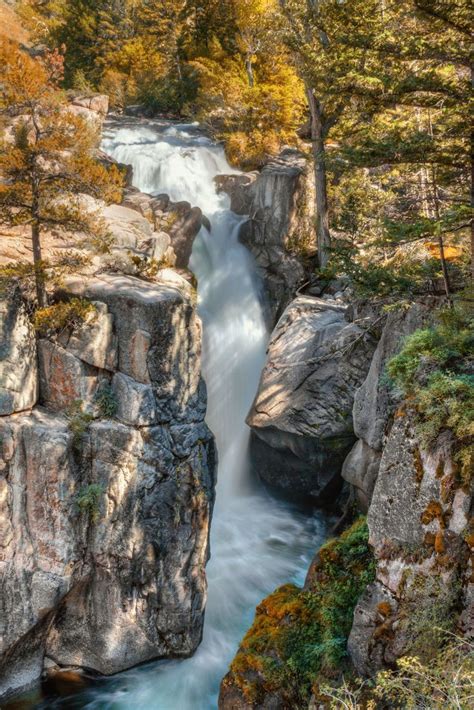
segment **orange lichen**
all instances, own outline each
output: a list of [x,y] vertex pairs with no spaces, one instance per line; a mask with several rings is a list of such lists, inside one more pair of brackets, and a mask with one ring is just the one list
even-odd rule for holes
[[445,552],[444,535],[442,531],[441,530],[436,533],[434,547],[437,554],[442,554]]
[[392,612],[392,608],[389,602],[382,602],[378,604],[377,609],[380,614],[383,618],[386,618],[390,616]]
[[433,521],[437,519],[442,527],[444,525],[443,518],[443,511],[441,506],[439,502],[435,501],[431,501],[428,505],[424,511],[421,516],[421,522],[425,525],[429,525]]

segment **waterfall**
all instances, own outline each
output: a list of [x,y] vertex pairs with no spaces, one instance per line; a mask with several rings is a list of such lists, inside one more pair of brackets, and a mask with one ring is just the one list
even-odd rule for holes
[[253,258],[237,237],[243,219],[231,212],[229,197],[216,194],[213,178],[218,174],[234,172],[227,162],[223,148],[202,135],[194,124],[178,125],[157,122],[144,125],[139,122],[122,127],[112,124],[104,134],[103,149],[120,162],[134,165],[134,186],[149,193],[168,193],[173,201],[185,200],[201,208],[212,224],[211,233],[203,228],[195,242],[190,266],[198,279],[198,306],[203,325],[203,373],[208,389],[208,423],[216,437],[219,459],[217,497],[211,531],[211,558],[207,570],[209,589],[203,642],[191,659],[153,663],[107,680],[75,698],[73,707],[155,710],[209,710],[216,707],[220,681],[225,674],[245,631],[250,626],[257,603],[281,584],[290,581],[301,583],[313,553],[324,534],[324,523],[270,497],[257,483],[251,482],[247,464],[249,431],[244,421],[254,398],[265,356],[267,337],[262,311],[259,280]]

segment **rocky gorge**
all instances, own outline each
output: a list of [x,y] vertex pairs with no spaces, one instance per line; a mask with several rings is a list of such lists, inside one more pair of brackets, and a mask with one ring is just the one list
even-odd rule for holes
[[[36,683],[40,677],[70,666],[108,676],[153,659],[185,658],[196,652],[202,639],[207,595],[206,571],[214,509],[218,455],[226,462],[239,458],[218,425],[226,407],[209,412],[227,385],[202,365],[216,343],[208,334],[235,294],[215,242],[235,231],[237,243],[225,241],[232,269],[253,277],[240,285],[252,298],[245,302],[251,323],[239,324],[249,351],[239,351],[255,371],[236,381],[233,396],[245,387],[252,397],[242,403],[242,445],[254,474],[272,495],[263,494],[256,518],[278,498],[316,510],[342,514],[342,536],[318,549],[327,529],[313,530],[278,506],[265,534],[276,549],[291,526],[309,542],[316,559],[308,566],[307,547],[300,554],[309,570],[305,583],[294,563],[279,569],[274,583],[293,582],[265,598],[221,685],[219,708],[296,708],[291,691],[293,657],[286,647],[292,628],[313,647],[323,640],[344,646],[335,663],[367,678],[412,650],[423,628],[448,613],[467,638],[474,636],[472,568],[472,485],[458,482],[453,439],[444,431],[430,448],[420,440],[413,411],[386,375],[387,366],[408,335],[428,324],[441,299],[421,297],[407,307],[389,310],[383,301],[357,298],[348,279],[314,279],[315,243],[310,231],[313,184],[304,155],[286,148],[259,172],[221,174],[221,161],[210,170],[219,198],[204,191],[201,205],[143,187],[150,173],[130,169],[121,205],[96,203],[113,241],[109,254],[94,256],[81,274],[66,278],[54,295],[59,302],[84,301],[90,304],[83,324],[35,333],[29,307],[17,287],[3,294],[1,307],[0,418],[1,467],[0,492],[0,698]],[[343,585],[353,584],[345,601],[344,638],[324,637],[325,626],[314,610],[314,599],[332,604],[331,578]],[[204,136],[170,124],[158,128],[159,136],[185,142],[179,159],[186,160]],[[199,272],[203,252],[221,268],[219,285],[202,277],[199,316],[190,268]],[[112,120],[105,129],[117,134],[154,128],[126,118]],[[2,250],[5,261],[26,250],[19,231],[13,231]],[[312,685],[309,699],[298,698],[304,707],[329,707]],[[265,594],[271,591],[269,568],[278,566],[278,553],[264,562]],[[140,152],[128,133],[115,151]],[[71,244],[51,234],[48,249],[69,249]],[[233,354],[227,347],[222,357],[230,372]],[[207,689],[203,708],[218,702]],[[218,285],[218,298],[205,300]]]

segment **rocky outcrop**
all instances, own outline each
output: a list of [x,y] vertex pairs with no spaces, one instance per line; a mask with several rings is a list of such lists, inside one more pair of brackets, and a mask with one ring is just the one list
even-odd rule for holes
[[386,373],[386,364],[399,350],[405,337],[424,325],[429,319],[433,311],[434,299],[426,299],[425,301],[412,304],[407,310],[392,311],[384,319],[382,331],[366,379],[355,394],[353,415],[354,433],[359,439],[343,465],[342,477],[353,486],[360,509],[367,513],[377,476],[387,429],[397,405],[397,399]]
[[0,417],[33,408],[36,403],[38,395],[38,375],[35,334],[27,313],[19,288],[13,287],[4,293],[0,305]]
[[0,417],[0,697],[37,681],[44,665],[79,666],[107,675],[154,658],[190,656],[201,639],[206,593],[205,565],[208,557],[208,534],[214,494],[215,454],[213,438],[205,423],[206,393],[200,374],[200,325],[193,307],[179,287],[148,283],[129,277],[107,274],[98,278],[75,278],[66,283],[65,293],[88,298],[95,304],[95,313],[81,329],[39,341],[41,406],[29,413]]
[[192,207],[189,203],[184,201],[176,203],[171,202],[167,195],[159,195],[155,197],[142,193],[132,187],[126,191],[123,202],[123,206],[139,212],[152,224],[156,232],[160,235],[167,234],[169,241],[167,247],[171,246],[175,256],[174,265],[179,268],[188,268],[194,240],[203,225],[210,230],[210,225],[199,207]]
[[249,215],[249,221],[242,226],[240,240],[248,247],[255,257],[262,276],[267,300],[267,321],[272,328],[305,279],[304,259],[316,253],[313,217],[314,192],[312,172],[304,156],[296,150],[287,148],[265,165],[261,172],[244,175],[218,176],[217,188],[230,194],[232,209],[239,214]]
[[356,323],[346,320],[347,307],[339,302],[301,295],[291,303],[278,323],[269,345],[267,361],[262,376],[257,396],[247,420],[252,429],[252,458],[256,471],[267,484],[290,497],[309,497],[316,502],[332,501],[339,489],[341,466],[355,440],[352,414],[355,394],[367,375],[376,343],[370,332],[371,318]]
[[402,655],[425,653],[427,644],[432,646],[443,629],[454,631],[457,618],[464,625],[463,634],[473,636],[472,609],[466,608],[472,585],[469,570],[473,547],[469,532],[473,488],[458,481],[453,458],[453,444],[448,432],[443,433],[429,452],[422,449],[413,426],[414,413],[409,410],[399,410],[385,446],[368,516],[370,539],[377,563],[376,581],[368,587],[357,605],[348,645],[349,652],[357,673],[371,676],[383,666],[390,665]]

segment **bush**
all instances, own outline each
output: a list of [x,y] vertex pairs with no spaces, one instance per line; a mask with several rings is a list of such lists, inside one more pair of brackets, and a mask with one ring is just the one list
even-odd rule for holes
[[321,548],[310,586],[304,590],[289,584],[280,588],[259,605],[253,626],[247,633],[231,666],[230,676],[249,702],[259,704],[267,693],[278,692],[289,706],[295,708],[307,708],[314,684],[338,671],[346,658],[346,643],[351,628],[354,609],[361,594],[375,577],[375,564],[368,543],[368,531],[365,519],[361,518],[338,538],[329,542]]
[[93,415],[83,410],[83,404],[82,400],[75,400],[67,410],[66,415],[69,419],[68,426],[73,435],[72,444],[74,448],[77,448],[81,442],[83,436],[86,432],[94,419]]
[[103,487],[98,484],[90,484],[82,489],[77,496],[76,501],[80,511],[88,516],[91,522],[96,523],[99,517],[100,505],[100,501],[104,491]]
[[461,710],[471,708],[474,695],[474,645],[462,638],[445,634],[445,643],[443,649],[427,662],[423,662],[417,657],[402,657],[397,662],[397,669],[379,673],[375,682],[358,680],[351,682],[345,678],[337,688],[326,685],[320,689],[327,707],[336,710],[343,708],[350,710],[385,708],[404,708],[416,710],[443,710],[453,708]]
[[34,328],[42,335],[62,331],[68,328],[74,329],[83,324],[90,316],[96,312],[95,306],[89,301],[79,298],[72,298],[71,300],[57,303],[48,307],[37,310],[34,316]]
[[99,388],[95,397],[95,401],[98,411],[98,416],[101,418],[112,418],[116,415],[118,407],[118,403],[112,388],[108,382],[104,382]]
[[440,312],[438,316],[438,324],[433,327],[416,331],[405,340],[401,352],[388,363],[388,373],[393,382],[413,405],[417,413],[417,430],[423,444],[428,447],[433,443],[442,431],[448,430],[453,433],[456,444],[455,460],[459,463],[461,479],[465,484],[472,478],[474,467],[474,315],[459,307]]

